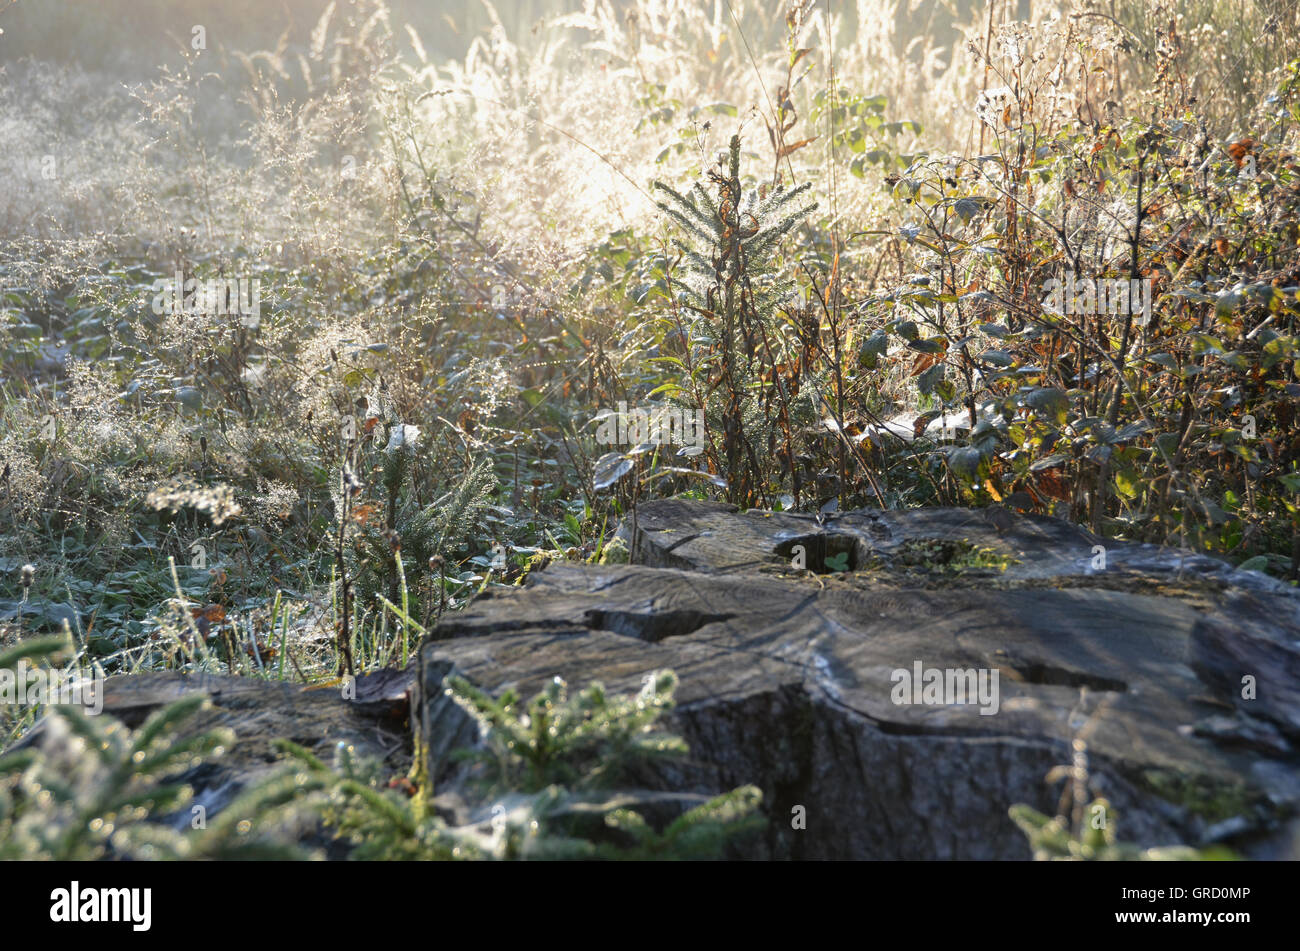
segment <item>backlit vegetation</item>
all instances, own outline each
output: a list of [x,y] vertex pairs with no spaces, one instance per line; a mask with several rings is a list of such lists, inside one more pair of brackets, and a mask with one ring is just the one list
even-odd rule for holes
[[[1032,22],[1013,21],[1016,4],[711,0],[585,0],[451,15],[455,31],[407,20],[380,0],[310,4],[311,30],[254,29],[235,3],[194,49],[199,4],[139,4],[169,25],[173,45],[110,56],[128,38],[109,12],[53,0],[0,8],[3,39],[37,58],[5,53],[0,89],[0,417],[0,632],[68,631],[79,661],[111,672],[202,669],[308,683],[408,660],[419,636],[486,586],[517,583],[531,566],[555,559],[604,561],[615,525],[643,498],[681,494],[777,509],[995,503],[1064,516],[1105,535],[1205,550],[1289,580],[1300,570],[1300,438],[1296,431],[1300,77],[1295,6],[1272,0],[1035,3]],[[704,409],[704,446],[605,446],[594,438],[599,414],[620,404]],[[1053,312],[1044,299],[1068,275],[1150,283],[1152,315]],[[175,280],[256,282],[256,313],[174,310],[168,294]],[[1021,815],[1036,842],[1070,837]]]

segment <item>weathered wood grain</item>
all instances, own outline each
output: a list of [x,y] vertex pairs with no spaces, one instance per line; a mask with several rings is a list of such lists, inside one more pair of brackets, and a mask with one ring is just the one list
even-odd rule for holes
[[[664,787],[707,792],[754,781],[763,789],[771,833],[756,855],[818,858],[1027,858],[1027,846],[1005,813],[1017,801],[1054,813],[1059,792],[1043,782],[1050,768],[1070,761],[1071,743],[1085,739],[1095,787],[1117,809],[1122,839],[1147,845],[1209,842],[1234,815],[1237,847],[1265,855],[1291,850],[1300,774],[1296,753],[1300,631],[1292,592],[1209,559],[1144,546],[1107,544],[1107,569],[1093,569],[1095,537],[1056,519],[1021,517],[1003,532],[972,511],[851,512],[820,526],[815,519],[684,500],[642,505],[631,547],[636,565],[551,565],[518,591],[492,591],[443,623],[420,655],[413,723],[426,739],[432,775],[453,788],[460,776],[444,754],[467,737],[466,719],[441,693],[442,678],[453,669],[493,692],[512,686],[529,696],[556,675],[577,687],[598,679],[611,690],[632,691],[652,669],[672,668],[681,678],[673,724],[693,747],[691,766],[660,778]],[[984,716],[977,705],[895,704],[892,673],[922,667],[997,670],[1000,688],[998,712]],[[789,542],[799,540],[820,556],[827,535],[831,552],[850,551],[854,572],[823,574],[789,568]],[[808,829],[791,830],[789,816],[796,805],[807,808]],[[1240,697],[1244,675],[1257,677],[1257,701]]]

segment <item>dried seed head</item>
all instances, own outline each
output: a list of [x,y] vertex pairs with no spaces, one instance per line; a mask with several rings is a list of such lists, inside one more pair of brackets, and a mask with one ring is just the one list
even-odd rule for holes
[[21,586],[25,589],[30,588],[33,584],[36,569],[31,563],[22,565],[20,570],[21,578]]

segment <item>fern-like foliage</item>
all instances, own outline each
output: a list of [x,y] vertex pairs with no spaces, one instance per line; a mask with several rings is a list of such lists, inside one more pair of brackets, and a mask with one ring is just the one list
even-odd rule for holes
[[383,783],[380,764],[358,759],[351,747],[341,743],[336,746],[332,762],[328,764],[303,747],[286,740],[279,740],[275,745],[291,762],[288,772],[307,773],[321,792],[304,800],[304,804],[317,812],[334,835],[351,844],[350,858],[357,860],[444,860],[480,857],[472,841],[460,841],[441,818],[426,809],[427,797],[420,795],[413,799]]
[[1100,817],[1102,821],[1092,821],[1073,829],[1065,816],[1049,817],[1022,803],[1009,808],[1010,817],[1027,837],[1035,859],[1041,861],[1193,861],[1230,859],[1234,857],[1229,851],[1221,848],[1201,849],[1183,845],[1156,847],[1145,849],[1133,844],[1118,842],[1114,811],[1106,799],[1096,798],[1085,808],[1089,817]]
[[[231,730],[185,731],[185,724],[209,702],[196,694],[158,710],[135,732],[111,717],[89,716],[76,706],[55,707],[44,720],[42,744],[0,756],[0,859],[48,860],[145,859],[278,859],[306,857],[290,840],[302,817],[314,814],[352,847],[351,857],[363,860],[709,858],[719,856],[732,839],[756,830],[761,792],[746,786],[694,807],[658,831],[637,808],[662,801],[665,795],[624,789],[605,792],[631,763],[688,752],[681,739],[652,729],[659,714],[671,707],[676,677],[668,671],[653,674],[640,692],[611,699],[597,683],[570,697],[562,681],[555,681],[522,709],[512,693],[495,700],[460,679],[448,688],[485,726],[491,794],[472,806],[470,822],[454,826],[437,813],[430,789],[403,791],[383,782],[379,765],[358,760],[351,747],[338,743],[331,764],[286,739],[276,744],[288,762],[237,797],[209,821],[193,822],[183,811],[193,794],[177,777],[228,749],[235,739]],[[0,668],[60,649],[62,638],[30,642],[0,655]]]
[[634,765],[647,760],[685,755],[688,749],[682,739],[651,729],[662,712],[672,708],[677,679],[670,670],[650,674],[638,694],[611,698],[598,681],[571,696],[566,683],[557,677],[524,707],[512,688],[494,699],[459,676],[448,679],[448,689],[452,697],[478,720],[484,732],[485,749],[465,752],[464,756],[483,765],[489,790],[537,792],[553,784],[578,789],[609,788],[623,780]]
[[726,317],[728,311],[736,314],[743,294],[751,292],[761,315],[789,300],[792,290],[787,282],[780,281],[773,254],[780,240],[817,208],[816,203],[801,206],[796,200],[812,187],[809,182],[788,190],[778,186],[761,199],[757,188],[744,189],[739,178],[740,141],[734,136],[727,157],[709,175],[719,192],[716,202],[701,183],[696,183],[685,195],[659,180],[652,185],[667,197],[656,205],[686,232],[692,242],[675,242],[688,264],[685,290],[687,301],[706,317]]
[[1071,762],[1052,767],[1045,780],[1050,784],[1063,783],[1058,815],[1050,818],[1024,804],[1013,805],[1009,810],[1010,817],[1027,837],[1035,860],[1087,861],[1219,860],[1236,858],[1231,851],[1221,847],[1200,850],[1182,845],[1145,849],[1117,840],[1117,815],[1107,799],[1099,797],[1089,800],[1090,775],[1088,745],[1085,737],[1095,727],[1095,720],[1090,720],[1075,736],[1071,744]]
[[279,747],[326,789],[325,797],[314,800],[329,827],[353,845],[353,859],[626,859],[717,858],[735,837],[752,833],[763,821],[756,811],[762,797],[757,787],[742,787],[689,810],[658,831],[636,809],[660,795],[636,790],[599,791],[615,782],[626,765],[649,758],[684,755],[688,750],[678,738],[653,731],[654,720],[671,706],[676,677],[667,671],[653,675],[642,690],[627,697],[609,698],[597,683],[570,697],[562,681],[554,682],[524,706],[512,691],[495,700],[459,678],[447,684],[453,696],[477,717],[485,730],[485,753],[471,756],[484,764],[490,777],[480,800],[470,804],[470,822],[454,826],[437,813],[430,790],[392,790],[374,764],[358,763],[351,749],[340,745],[330,766],[300,747],[282,741]]
[[775,252],[779,241],[816,209],[816,204],[799,204],[810,182],[788,190],[778,186],[765,193],[743,184],[740,175],[740,137],[732,136],[729,149],[709,173],[714,194],[698,182],[685,195],[660,181],[653,186],[665,196],[657,205],[689,238],[676,243],[686,265],[676,302],[694,314],[686,331],[691,354],[678,395],[704,408],[712,471],[728,473],[728,499],[741,505],[767,501],[769,476],[761,459],[775,457],[783,459],[788,470],[793,471],[792,433],[816,419],[812,394],[798,392],[798,326],[781,316],[794,305],[794,287],[783,275]]
[[218,728],[185,737],[180,726],[208,703],[204,696],[190,696],[157,711],[135,732],[111,717],[88,716],[77,706],[56,707],[46,716],[41,747],[22,749],[0,757],[0,859],[84,861],[97,859],[286,858],[301,857],[296,849],[267,842],[254,834],[255,823],[303,793],[304,784],[280,775],[243,793],[209,824],[183,821],[183,832],[158,819],[181,811],[191,800],[192,790],[174,778],[222,752],[235,741],[230,729]]
[[[0,756],[0,859],[82,861],[109,858],[152,859],[220,858],[300,858],[297,848],[277,844],[257,834],[259,822],[268,822],[303,793],[306,779],[278,774],[240,794],[212,823],[183,821],[183,832],[161,820],[182,810],[191,801],[192,789],[174,780],[181,774],[221,754],[235,740],[232,732],[224,727],[185,736],[184,723],[209,704],[203,695],[183,698],[157,711],[135,732],[110,716],[91,716],[75,705],[51,707],[43,722],[42,743]],[[19,660],[51,655],[66,645],[62,637],[30,640],[0,655],[0,669],[13,669]]]
[[614,810],[605,817],[606,826],[621,833],[629,842],[625,845],[614,845],[611,857],[635,860],[709,859],[722,854],[730,840],[756,832],[764,826],[764,820],[757,810],[761,802],[761,790],[749,784],[720,795],[680,816],[661,831],[657,831],[636,811],[629,809]]
[[381,594],[395,603],[398,599],[398,573],[393,550],[393,531],[401,548],[403,561],[408,566],[423,566],[436,554],[448,559],[465,541],[482,511],[489,504],[497,483],[489,458],[473,460],[467,471],[447,480],[443,494],[426,505],[421,505],[412,489],[412,465],[417,449],[414,444],[404,443],[384,449],[381,463],[384,515],[358,521],[359,545],[349,548],[349,568],[362,604],[370,606],[374,595]]

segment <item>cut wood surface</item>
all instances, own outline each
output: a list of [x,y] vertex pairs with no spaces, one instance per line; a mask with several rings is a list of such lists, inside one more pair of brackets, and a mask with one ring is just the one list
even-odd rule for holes
[[[617,691],[634,690],[651,670],[671,667],[681,679],[671,723],[692,745],[691,767],[660,778],[666,789],[717,790],[753,781],[763,789],[770,831],[760,856],[815,858],[1027,858],[1029,849],[1007,816],[1008,805],[1023,801],[1054,815],[1060,789],[1044,782],[1052,767],[1070,762],[1075,739],[1084,742],[1095,791],[1111,800],[1122,840],[1152,845],[1224,840],[1253,855],[1291,854],[1300,776],[1294,745],[1299,732],[1300,636],[1295,595],[1278,583],[1207,558],[1141,545],[1107,544],[1105,569],[1094,568],[1096,539],[1062,520],[1020,516],[1002,532],[977,511],[948,509],[848,513],[825,521],[688,500],[645,504],[624,530],[636,565],[553,564],[516,591],[487,591],[464,612],[445,619],[421,653],[414,714],[436,777],[455,786],[458,774],[445,755],[472,735],[465,717],[441,691],[442,679],[452,669],[492,692],[512,686],[528,697],[556,675],[579,687],[594,679]],[[997,671],[998,705],[895,703],[896,671],[911,671],[921,669]],[[792,830],[790,816],[798,805],[807,809],[807,830]],[[790,567],[794,544],[802,544],[809,570]],[[847,552],[848,571],[829,571],[825,561]],[[1243,698],[1242,677],[1255,677],[1255,700]]]

